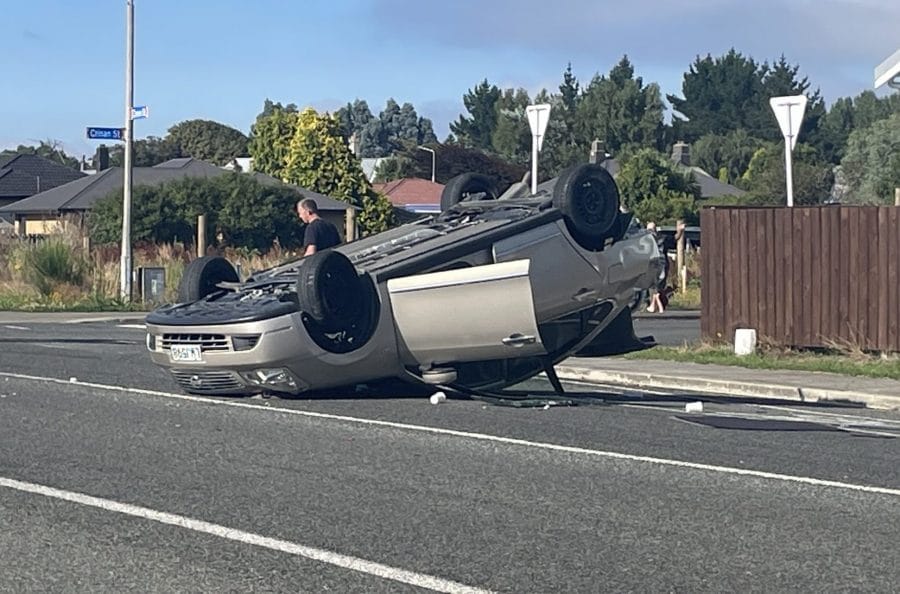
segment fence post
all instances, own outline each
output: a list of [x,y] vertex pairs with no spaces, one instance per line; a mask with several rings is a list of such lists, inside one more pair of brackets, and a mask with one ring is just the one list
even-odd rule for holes
[[202,257],[206,255],[207,246],[206,243],[206,215],[204,214],[198,215],[197,242],[197,258]]
[[350,207],[345,210],[345,234],[346,242],[350,242],[356,239],[356,213],[354,208]]
[[686,291],[686,279],[685,256],[685,222],[682,220],[677,220],[675,237],[676,241],[676,269],[679,286],[679,290],[683,295]]
[[894,198],[894,205],[896,206],[900,206],[900,187],[896,188],[895,187]]

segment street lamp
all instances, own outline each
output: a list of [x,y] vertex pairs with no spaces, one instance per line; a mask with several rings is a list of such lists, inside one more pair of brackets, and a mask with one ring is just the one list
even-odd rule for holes
[[134,0],[127,0],[126,31],[125,130],[125,141],[123,183],[123,223],[121,245],[120,278],[120,296],[126,302],[131,300],[132,294],[132,257],[131,232],[132,183],[133,105],[134,26]]
[[432,183],[435,183],[435,172],[436,154],[434,150],[430,148],[422,146],[418,146],[417,148],[424,151],[430,152],[432,155],[432,170],[431,179]]

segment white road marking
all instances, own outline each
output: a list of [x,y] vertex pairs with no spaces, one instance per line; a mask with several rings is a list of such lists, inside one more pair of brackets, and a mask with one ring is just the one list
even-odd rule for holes
[[17,330],[30,331],[31,329],[27,327],[20,326],[14,325],[4,325],[5,328]]
[[294,555],[346,569],[385,579],[446,593],[487,593],[488,591],[429,575],[406,570],[375,562],[326,550],[268,537],[188,517],[74,492],[62,490],[42,485],[0,477],[0,486],[19,491],[35,494],[134,517],[153,521],[219,537],[225,539]]
[[137,329],[146,329],[146,325],[142,324],[119,324],[116,326],[120,328]]
[[58,349],[66,350],[79,349],[80,347],[68,345],[52,343],[51,341],[46,343],[35,343],[36,346],[47,348]]
[[589,456],[728,474],[815,486],[900,497],[900,489],[857,484],[756,470],[715,465],[570,446],[442,428],[316,412],[291,409],[263,407],[253,404],[151,390],[79,381],[74,382],[60,379],[5,372],[0,372],[0,377],[52,383],[71,386],[75,385],[103,390],[153,396],[200,403],[211,406],[223,406],[292,415],[422,432],[518,446],[585,455]]

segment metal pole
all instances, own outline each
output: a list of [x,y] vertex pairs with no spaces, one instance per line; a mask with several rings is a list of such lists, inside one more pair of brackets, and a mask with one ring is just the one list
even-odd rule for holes
[[793,191],[792,168],[791,142],[790,138],[786,138],[785,145],[785,159],[786,175],[787,197],[787,207],[793,207]]
[[[533,195],[537,193],[538,167],[538,136],[535,134],[532,135],[532,160],[531,183],[531,194]],[[537,129],[540,130],[539,124],[540,112],[538,110],[536,116],[538,124]]]
[[120,272],[120,282],[121,298],[126,301],[130,301],[132,296],[132,257],[131,234],[132,180],[132,158],[133,124],[132,114],[133,102],[134,25],[134,0],[126,0],[127,7],[126,28],[126,67],[125,118],[125,147],[124,158],[123,219]]
[[[786,155],[785,159],[786,167],[787,204],[788,208],[793,206],[793,191],[792,168],[792,155],[793,134],[789,134],[785,139],[785,147]],[[787,114],[788,120],[788,130],[793,130],[791,120],[791,114],[790,105],[789,105]]]
[[676,264],[680,293],[686,293],[686,280],[685,257],[685,222],[682,220],[676,220]]

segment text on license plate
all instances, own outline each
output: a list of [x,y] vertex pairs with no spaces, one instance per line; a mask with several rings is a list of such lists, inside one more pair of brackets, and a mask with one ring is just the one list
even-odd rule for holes
[[170,350],[170,356],[173,361],[201,361],[201,347],[198,345],[171,345]]

